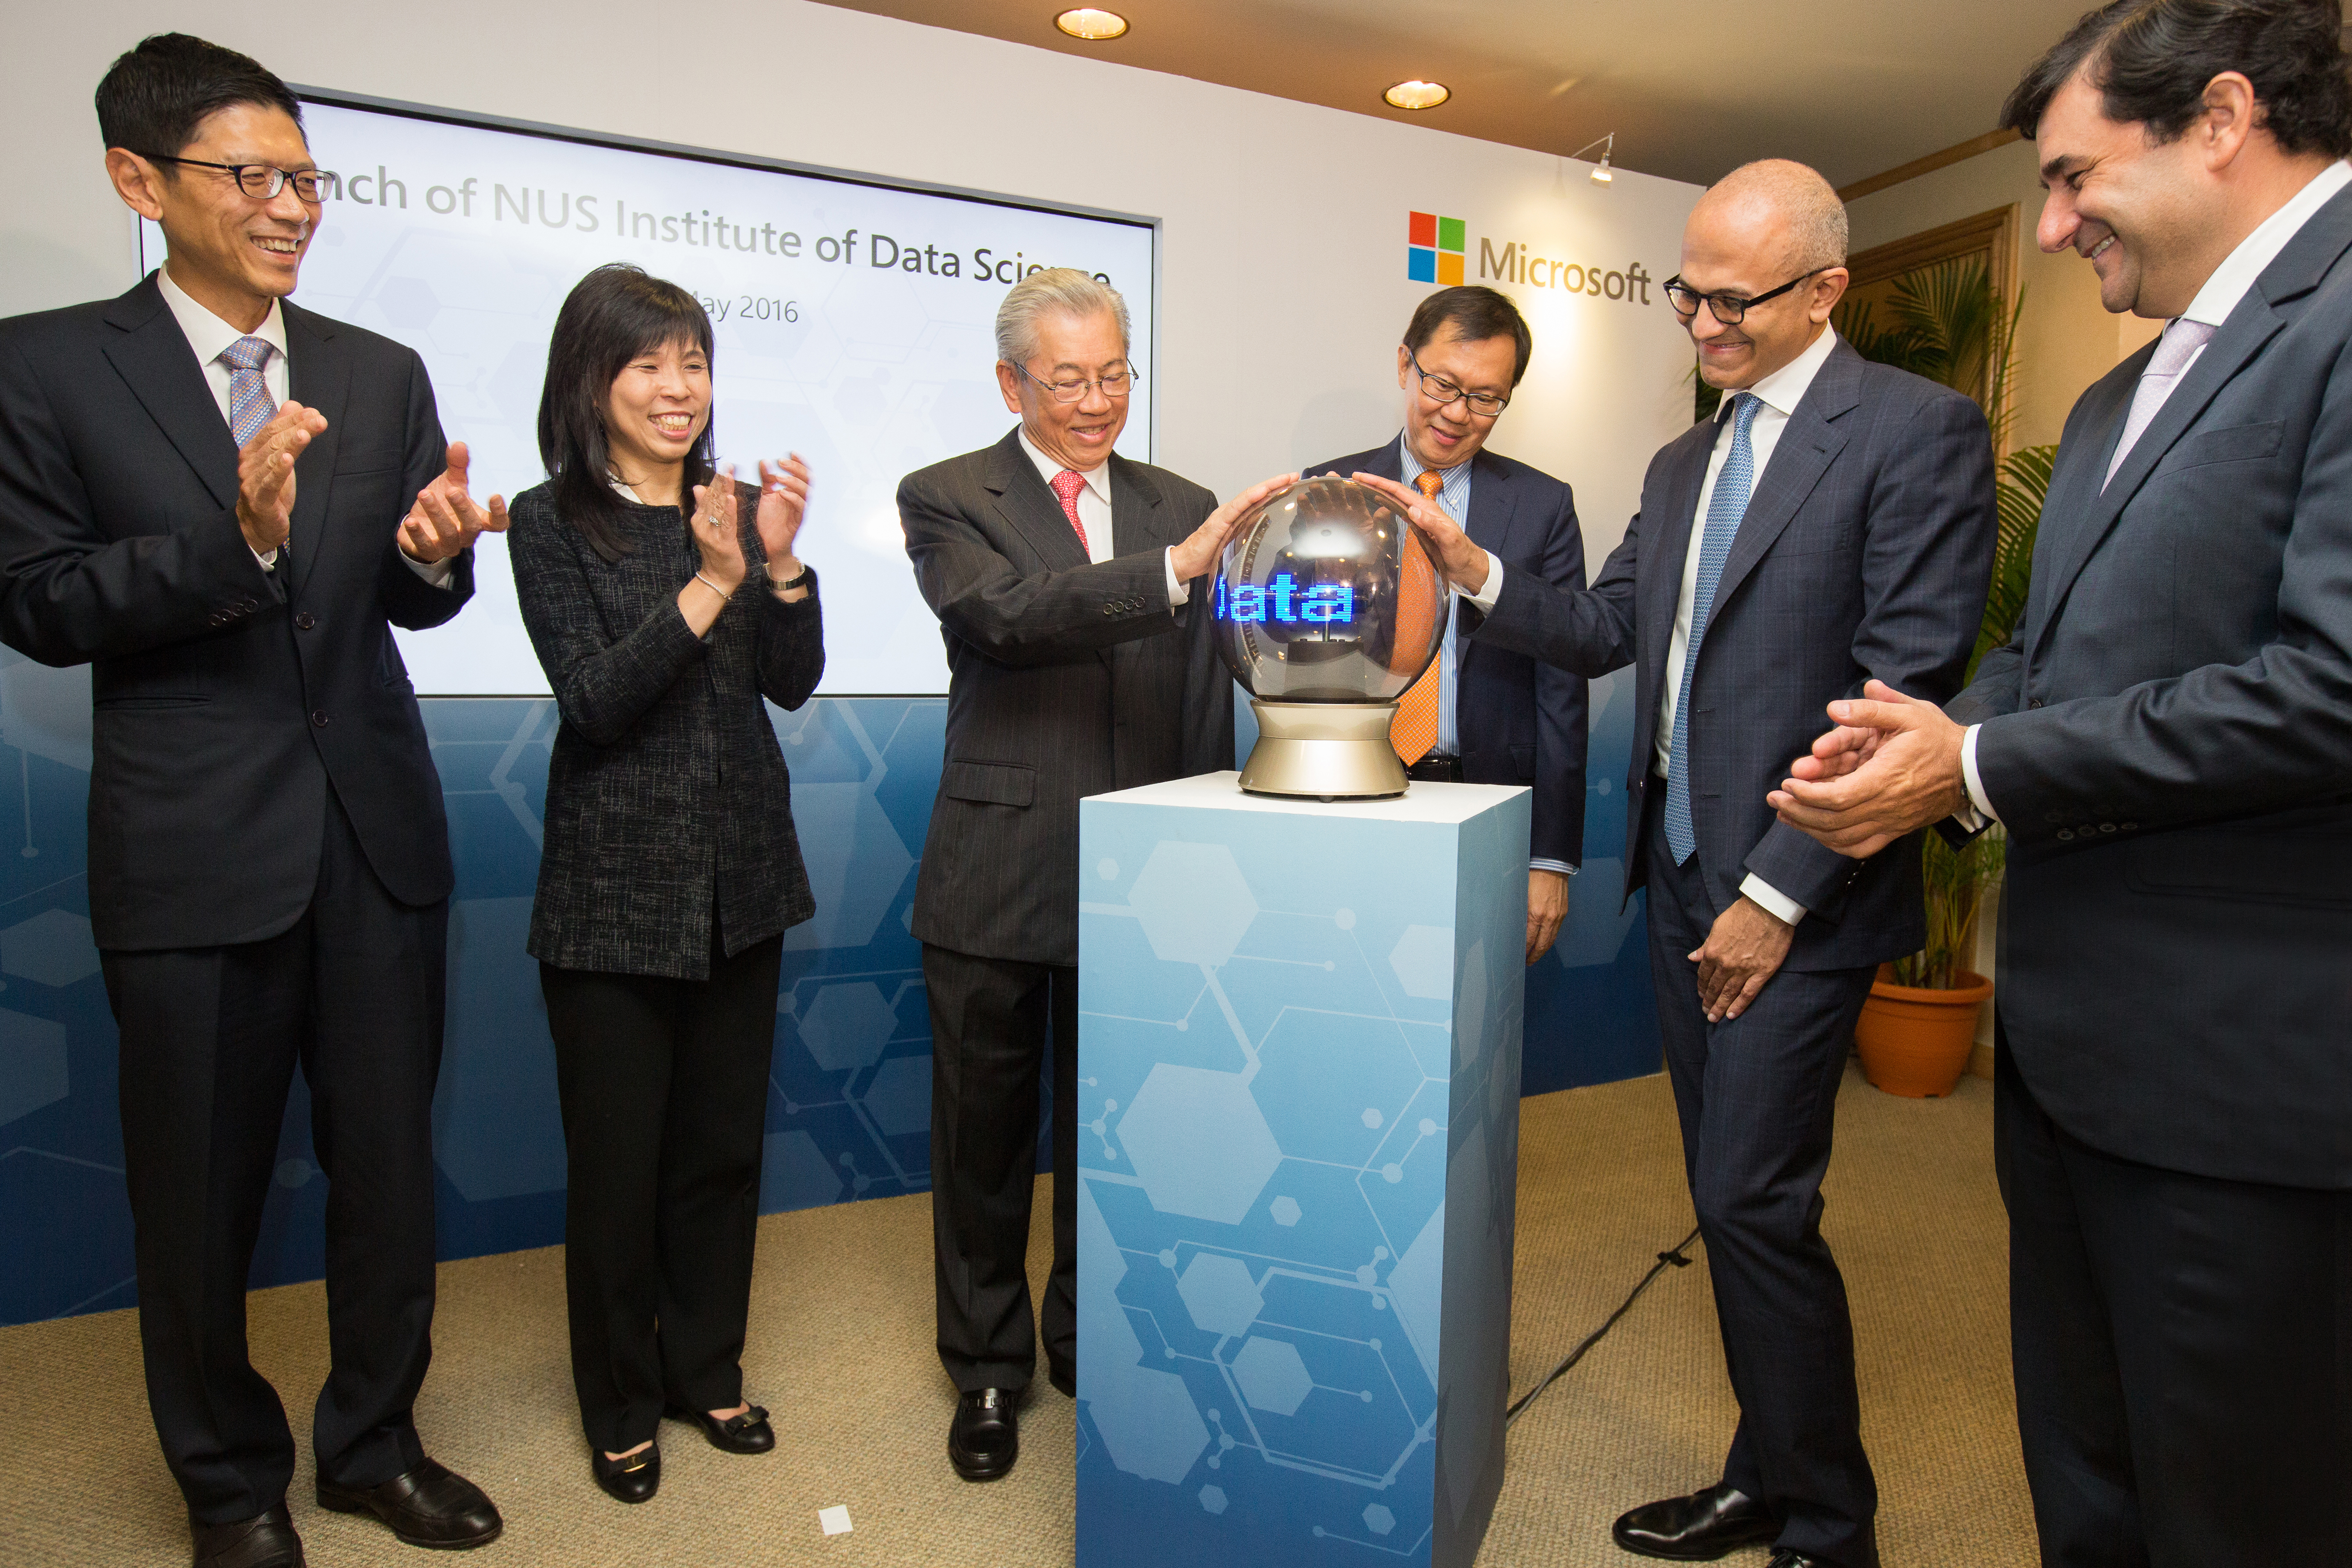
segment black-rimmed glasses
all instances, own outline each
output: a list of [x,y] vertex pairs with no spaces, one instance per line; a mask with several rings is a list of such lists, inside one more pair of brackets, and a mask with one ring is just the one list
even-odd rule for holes
[[274,199],[290,182],[299,199],[308,205],[320,205],[323,194],[325,175],[320,170],[286,171],[274,166],[255,164],[236,165],[171,156],[149,154],[149,162],[207,168],[231,173],[243,194],[257,200]]
[[1748,310],[1782,296],[1828,268],[1816,268],[1761,294],[1746,298],[1731,293],[1703,294],[1685,284],[1677,274],[1662,285],[1671,308],[1686,324],[1695,318],[1702,301],[1706,302],[1712,315],[1722,326],[1738,326]]
[[1430,373],[1420,366],[1415,353],[1408,347],[1408,358],[1418,376],[1423,394],[1442,408],[1458,400],[1465,401],[1469,412],[1482,417],[1491,418],[1499,415],[1509,402],[1509,397],[1490,393],[1467,391],[1445,377]]
[[1124,397],[1130,390],[1135,376],[1131,360],[1117,370],[1093,378],[1072,378],[1045,381],[1015,362],[1014,368],[1043,389],[1056,402],[1069,404],[1081,402],[1092,388],[1098,386],[1107,398]]

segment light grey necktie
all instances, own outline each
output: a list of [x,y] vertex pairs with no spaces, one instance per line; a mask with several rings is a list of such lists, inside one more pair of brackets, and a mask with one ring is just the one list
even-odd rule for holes
[[2155,417],[2196,354],[2218,330],[2212,325],[2179,318],[2168,322],[2149,363],[2138,382],[2124,431],[2113,455],[2101,489],[2111,480],[2141,435]]

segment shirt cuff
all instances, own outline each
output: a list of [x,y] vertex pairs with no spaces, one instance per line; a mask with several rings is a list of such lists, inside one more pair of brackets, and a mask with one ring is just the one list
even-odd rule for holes
[[1979,773],[1977,760],[1977,744],[1981,724],[1969,726],[1964,736],[1961,757],[1964,783],[1971,805],[1953,814],[1954,818],[1965,831],[1979,832],[2001,821],[1986,795]]
[[1498,598],[1504,574],[1503,562],[1490,551],[1487,554],[1489,569],[1485,582],[1480,590],[1474,594],[1461,592],[1460,596],[1477,606],[1482,614],[1491,614]]
[[1171,610],[1189,603],[1189,585],[1178,577],[1173,563],[1173,547],[1163,552],[1163,566]]
[[425,582],[436,587],[446,589],[449,587],[454,574],[455,557],[447,558],[430,564],[418,562],[403,551],[399,551],[401,558],[405,565]]
[[1566,876],[1573,877],[1578,873],[1579,868],[1559,860],[1542,858],[1532,858],[1529,862],[1530,869],[1548,871]]
[[279,554],[278,548],[274,548],[265,554],[258,552],[252,552],[257,563],[263,571],[274,573]]
[[1740,893],[1775,917],[1791,927],[1801,923],[1808,911],[1805,907],[1786,896],[1751,872],[1741,884]]

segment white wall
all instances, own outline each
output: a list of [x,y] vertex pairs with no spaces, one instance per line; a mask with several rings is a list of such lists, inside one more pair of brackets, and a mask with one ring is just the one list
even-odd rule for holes
[[1149,216],[1164,220],[1158,377],[1157,460],[1223,493],[1271,473],[1371,445],[1398,427],[1393,350],[1421,286],[1404,276],[1406,214],[1415,208],[1468,219],[1473,282],[1482,237],[1650,275],[1648,307],[1535,289],[1516,289],[1538,332],[1537,362],[1493,443],[1574,483],[1594,561],[1621,535],[1649,455],[1688,423],[1687,344],[1655,285],[1671,272],[1696,187],[1622,172],[1611,188],[1590,184],[1583,165],[1419,128],[793,0],[718,0],[681,14],[594,1],[495,6],[419,0],[395,7],[314,7],[296,16],[193,12],[145,0],[57,8],[11,39],[0,135],[18,153],[0,170],[0,315],[116,293],[134,280],[130,221],[104,183],[90,92],[110,59],[146,33],[186,27],[243,50],[299,84]]

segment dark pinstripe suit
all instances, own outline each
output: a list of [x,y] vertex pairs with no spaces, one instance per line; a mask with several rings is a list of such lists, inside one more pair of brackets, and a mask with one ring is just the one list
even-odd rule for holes
[[[1764,798],[1827,725],[1824,706],[1874,678],[1937,700],[1958,689],[1981,616],[1996,526],[1990,439],[1975,404],[1926,380],[1865,361],[1837,343],[1787,422],[1755,488],[1723,571],[1690,687],[1689,758],[1696,854],[1675,868],[1659,827],[1664,786],[1650,771],[1680,586],[1717,424],[1696,426],[1652,460],[1637,515],[1588,593],[1565,594],[1529,573],[1507,571],[1498,601],[1475,632],[1591,678],[1635,665],[1635,736],[1627,789],[1647,808],[1628,811],[1627,895],[1647,883],[1654,975],[1696,1209],[1706,1240],[1730,1377],[1743,1411],[1723,1479],[1769,1504],[1784,1521],[1780,1544],[1845,1568],[1874,1565],[1875,1487],[1861,1443],[1847,1305],[1841,1276],[1818,1230],[1837,1084],[1875,964],[1920,947],[1924,925],[1916,839],[1858,865],[1778,822]],[[1698,1003],[1692,952],[1751,872],[1807,908],[1782,969],[1740,1017],[1711,1026]]]
[[940,1356],[961,1390],[1024,1387],[1034,1371],[1035,1331],[1024,1269],[1040,1068],[1050,1023],[1055,1049],[1055,1262],[1041,1325],[1054,1368],[1067,1372],[1075,1360],[1075,1055],[1078,801],[1082,796],[1233,766],[1233,685],[1209,643],[1210,617],[1197,610],[1207,580],[1192,584],[1193,605],[1171,609],[1164,557],[1215,510],[1211,493],[1165,470],[1111,457],[1114,559],[1094,564],[1013,431],[996,445],[908,475],[897,498],[919,588],[940,617],[951,674],[944,766],[918,881],[911,930],[923,943],[934,1039],[932,1168]]

